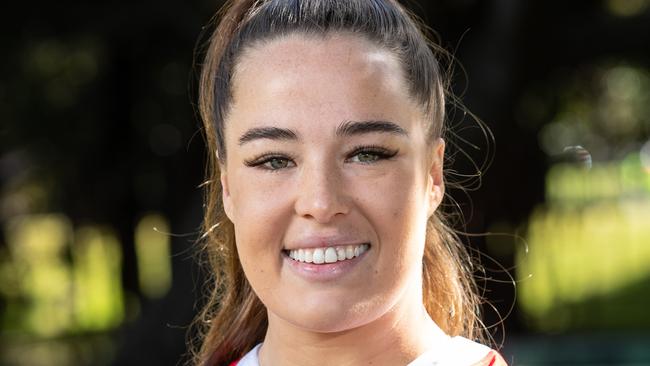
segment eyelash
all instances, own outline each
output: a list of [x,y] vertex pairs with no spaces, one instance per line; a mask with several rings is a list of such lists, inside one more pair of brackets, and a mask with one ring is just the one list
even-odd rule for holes
[[[399,151],[396,149],[392,150],[381,146],[375,145],[366,145],[357,147],[350,152],[346,160],[358,155],[362,153],[369,153],[377,156],[377,161],[384,160],[388,160],[396,156]],[[361,162],[359,163],[366,164],[372,164],[369,162],[365,163]]]
[[274,159],[292,161],[293,158],[282,153],[270,152],[272,153],[266,153],[254,158],[250,160],[245,160],[244,164],[249,167],[255,167],[272,172],[276,172],[282,169],[274,169],[270,167],[267,167],[264,165],[270,162]]
[[[376,160],[369,162],[357,162],[361,164],[368,165],[384,160],[388,160],[394,157],[398,154],[399,150],[395,149],[394,150],[376,145],[365,145],[354,148],[351,152],[347,154],[346,161],[362,153],[365,153],[377,156]],[[279,168],[275,169],[275,168],[265,166],[265,164],[269,163],[274,159],[292,162],[295,159],[283,153],[273,152],[269,153],[266,153],[252,159],[244,161],[244,164],[249,167],[255,167],[272,172],[276,172],[287,168],[289,167]]]

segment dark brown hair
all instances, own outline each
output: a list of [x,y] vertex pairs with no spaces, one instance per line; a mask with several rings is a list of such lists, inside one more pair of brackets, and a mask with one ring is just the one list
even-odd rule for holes
[[[203,365],[223,365],[240,357],[263,339],[267,325],[266,309],[257,297],[245,277],[236,251],[233,225],[225,215],[221,198],[220,163],[225,162],[224,125],[232,99],[232,76],[239,58],[246,49],[275,38],[297,33],[312,37],[322,37],[343,32],[364,38],[392,52],[400,61],[411,96],[421,107],[426,118],[429,141],[433,142],[444,133],[445,101],[449,96],[447,82],[438,60],[450,58],[441,48],[429,42],[415,18],[395,0],[234,0],[222,7],[219,24],[211,35],[202,66],[199,90],[199,107],[209,151],[206,182],[204,230],[202,249],[208,258],[210,276],[210,297],[197,319],[199,349],[194,350],[193,363]],[[423,264],[423,293],[425,306],[433,320],[448,334],[483,340],[483,331],[479,316],[480,297],[476,293],[470,258],[462,243],[439,211],[429,220]]]

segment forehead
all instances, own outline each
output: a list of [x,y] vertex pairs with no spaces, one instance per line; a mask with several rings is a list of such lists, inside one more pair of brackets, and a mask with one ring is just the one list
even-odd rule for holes
[[349,33],[332,33],[324,36],[294,33],[284,36],[275,37],[269,40],[257,42],[243,50],[236,71],[241,71],[251,67],[272,69],[281,68],[298,72],[312,65],[316,61],[321,66],[328,64],[334,67],[344,66],[357,68],[369,72],[378,71],[401,72],[398,60],[391,52],[360,36]]
[[293,34],[260,43],[250,47],[241,55],[233,77],[233,100],[231,116],[236,115],[237,125],[263,115],[268,119],[279,121],[289,121],[296,118],[339,123],[343,120],[366,119],[397,119],[405,122],[414,117],[418,109],[408,94],[402,69],[397,57],[390,52],[361,37],[348,34],[333,34],[326,37]]

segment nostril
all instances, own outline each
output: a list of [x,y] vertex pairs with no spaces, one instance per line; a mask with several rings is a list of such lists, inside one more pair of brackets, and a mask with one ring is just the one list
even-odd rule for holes
[[302,174],[301,178],[301,182],[296,193],[297,197],[295,204],[295,210],[298,215],[315,220],[321,223],[328,222],[335,216],[339,214],[346,214],[348,210],[346,198],[344,196],[346,191],[342,184],[338,174],[335,170],[328,167],[320,167],[317,169],[305,169]]

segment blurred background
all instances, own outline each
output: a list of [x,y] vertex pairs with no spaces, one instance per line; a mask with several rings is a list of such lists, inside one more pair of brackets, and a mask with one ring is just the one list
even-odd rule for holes
[[[194,108],[195,45],[221,1],[146,1],[87,2],[14,2],[0,6],[0,297],[0,365],[178,365],[184,360],[186,330],[199,307],[203,282],[194,245],[200,223],[204,146]],[[582,1],[448,0],[409,2],[411,8],[439,33],[443,45],[454,52],[466,70],[457,69],[455,86],[466,106],[489,126],[497,142],[490,144],[474,122],[457,114],[453,122],[457,137],[449,138],[478,162],[492,155],[492,166],[482,178],[480,189],[467,193],[451,190],[467,220],[468,232],[492,234],[468,238],[481,252],[485,273],[478,279],[493,307],[486,306],[486,320],[510,365],[650,365],[650,99],[650,0],[604,0]],[[470,162],[458,152],[451,167],[463,173],[476,173]]]

